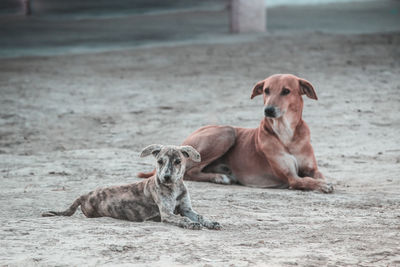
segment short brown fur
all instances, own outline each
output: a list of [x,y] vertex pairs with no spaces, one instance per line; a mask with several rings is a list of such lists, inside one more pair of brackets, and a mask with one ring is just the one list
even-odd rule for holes
[[[198,181],[205,181],[224,184],[237,183],[248,186],[271,188],[286,188],[308,190],[317,190],[327,193],[333,192],[333,186],[325,181],[324,175],[319,171],[310,140],[310,132],[309,128],[302,118],[303,103],[302,94],[316,100],[317,96],[311,83],[304,79],[288,74],[278,74],[269,77],[257,83],[253,88],[251,99],[259,95],[263,95],[264,109],[264,116],[258,128],[250,129],[228,126],[206,126],[199,129],[190,135],[182,144],[192,146],[200,152],[202,159],[201,163],[189,162],[183,179]],[[152,173],[140,173],[139,177],[145,178],[152,175]]]

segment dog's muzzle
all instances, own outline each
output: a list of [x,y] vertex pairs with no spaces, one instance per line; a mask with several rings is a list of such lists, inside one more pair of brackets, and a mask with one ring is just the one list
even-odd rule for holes
[[167,183],[171,182],[171,175],[167,174],[165,174],[164,177],[163,176],[165,182]]
[[264,113],[265,117],[275,118],[279,117],[280,113],[280,112],[279,108],[272,106],[268,106],[264,108]]
[[173,183],[174,181],[172,179],[172,175],[167,173],[168,174],[161,175],[159,178],[160,183],[167,185],[169,185]]

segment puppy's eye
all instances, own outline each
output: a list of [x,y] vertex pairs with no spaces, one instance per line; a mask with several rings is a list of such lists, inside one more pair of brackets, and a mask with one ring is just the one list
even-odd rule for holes
[[175,163],[174,161],[175,165],[177,165],[181,164],[181,160],[177,159],[176,161],[175,159]]
[[156,162],[159,164],[163,164],[163,160],[161,159],[160,159]]
[[264,91],[266,95],[269,95],[270,93],[270,89],[268,88],[267,87]]
[[288,95],[291,91],[289,89],[285,88],[284,87],[281,93],[281,95]]

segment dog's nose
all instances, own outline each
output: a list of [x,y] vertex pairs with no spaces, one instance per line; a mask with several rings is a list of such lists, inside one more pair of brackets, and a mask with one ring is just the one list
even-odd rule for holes
[[264,110],[264,113],[266,117],[276,117],[276,111],[275,107],[271,106],[267,106]]
[[167,183],[168,182],[171,180],[171,175],[167,174],[164,175],[164,179]]

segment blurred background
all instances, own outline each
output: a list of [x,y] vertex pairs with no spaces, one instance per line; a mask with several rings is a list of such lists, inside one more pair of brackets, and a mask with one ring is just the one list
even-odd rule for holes
[[[117,0],[113,1],[99,0],[72,0],[68,1],[58,0],[1,0],[0,5],[0,57],[11,57],[27,55],[47,55],[63,53],[93,51],[104,51],[142,45],[179,42],[214,42],[222,38],[233,38],[230,34],[230,14],[231,0]],[[286,0],[261,0],[266,10],[266,24],[267,34],[291,34],[297,32],[339,33],[343,34],[387,32],[400,30],[400,0],[300,0],[296,1]],[[24,15],[29,3],[29,16]]]

